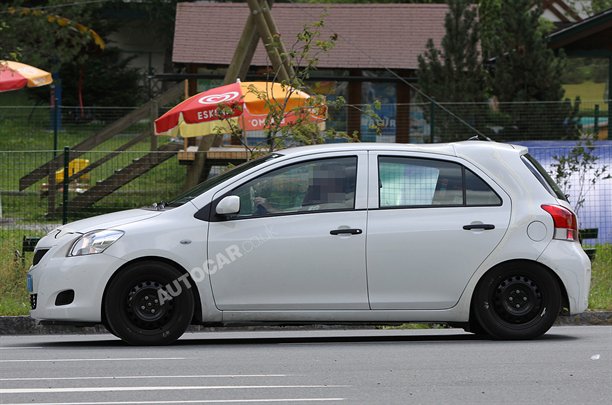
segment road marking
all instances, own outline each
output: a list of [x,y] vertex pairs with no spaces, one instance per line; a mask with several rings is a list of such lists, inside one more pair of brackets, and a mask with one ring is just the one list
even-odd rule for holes
[[227,378],[260,377],[264,378],[273,377],[286,377],[289,375],[283,374],[256,374],[250,375],[229,374],[225,375],[177,375],[155,376],[98,376],[76,377],[35,377],[13,378],[0,378],[0,381],[34,381],[43,380],[47,381],[54,380],[99,380],[110,379],[114,380],[127,379],[157,379],[164,378],[162,379],[181,378]]
[[0,350],[4,350],[19,349],[41,349],[45,347],[39,346],[13,346],[11,347],[0,347]]
[[255,385],[233,386],[224,385],[222,386],[152,386],[130,387],[83,387],[61,388],[18,388],[0,389],[0,394],[25,394],[42,393],[46,394],[51,393],[73,393],[96,392],[115,392],[138,391],[160,391],[183,390],[223,390],[246,389],[269,389],[292,388],[345,388],[349,385]]
[[[346,400],[343,398],[274,398],[269,399],[239,399],[217,400],[191,400],[169,401],[132,401],[110,402],[73,402],[39,403],[27,403],[30,405],[131,405],[154,404],[169,404],[210,403],[253,403],[300,402],[328,402],[333,401],[337,402]],[[23,405],[23,403],[19,404],[4,404],[7,405]]]
[[165,358],[96,358],[88,358],[66,359],[22,359],[0,360],[0,363],[30,362],[67,362],[100,361],[126,361],[155,360],[184,360],[187,358],[179,357],[167,357]]

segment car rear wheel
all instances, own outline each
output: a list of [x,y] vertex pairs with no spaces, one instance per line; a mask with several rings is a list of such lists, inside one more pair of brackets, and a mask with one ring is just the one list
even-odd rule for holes
[[542,335],[548,331],[558,316],[561,306],[561,292],[557,280],[545,269],[537,265],[523,262],[517,262],[501,266],[490,271],[481,279],[476,289],[472,305],[477,322],[492,337],[500,339],[531,339]]
[[148,261],[133,264],[124,269],[113,279],[108,287],[104,305],[106,320],[112,333],[128,343],[134,345],[161,345],[173,343],[183,334],[191,322],[194,311],[194,299],[192,291],[185,275],[175,268],[163,262]]

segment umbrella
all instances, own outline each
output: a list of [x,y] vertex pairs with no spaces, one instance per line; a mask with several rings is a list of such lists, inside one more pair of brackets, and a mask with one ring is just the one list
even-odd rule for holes
[[52,78],[50,73],[34,67],[32,66],[12,61],[0,61],[0,92],[15,90],[25,87],[39,87],[52,83]]
[[270,109],[271,103],[283,108],[283,119],[280,126],[289,125],[301,118],[305,118],[310,121],[322,124],[325,118],[324,107],[314,108],[308,104],[309,95],[302,91],[277,83],[265,82],[238,82],[231,84],[211,89],[191,97],[174,107],[155,121],[155,134],[160,135],[166,135],[188,137],[203,136],[217,133],[218,129],[229,129],[230,121],[246,131],[265,129],[266,119]]

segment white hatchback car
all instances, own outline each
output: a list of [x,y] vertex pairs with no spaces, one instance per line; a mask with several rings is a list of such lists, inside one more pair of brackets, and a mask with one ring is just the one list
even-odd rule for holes
[[113,333],[130,344],[169,344],[179,338],[190,324],[300,323],[349,323],[444,322],[499,339],[523,339],[539,337],[549,329],[559,313],[576,315],[587,308],[591,266],[578,241],[577,220],[563,194],[524,147],[489,142],[469,141],[447,144],[421,145],[377,144],[334,144],[287,149],[242,165],[208,180],[168,204],[93,217],[60,227],[39,240],[28,277],[33,319],[81,324],[102,323]]

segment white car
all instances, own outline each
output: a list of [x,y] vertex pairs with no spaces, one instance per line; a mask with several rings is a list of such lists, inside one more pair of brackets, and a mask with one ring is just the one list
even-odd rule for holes
[[46,321],[88,324],[103,323],[112,333],[131,344],[170,344],[180,337],[190,324],[315,323],[355,323],[444,322],[499,339],[529,339],[545,334],[559,314],[579,314],[587,309],[591,264],[578,242],[577,220],[563,194],[524,147],[489,142],[467,141],[457,143],[425,145],[373,144],[331,144],[288,149],[249,162],[206,181],[168,204],[93,217],[62,226],[39,240],[28,276],[33,318]]

